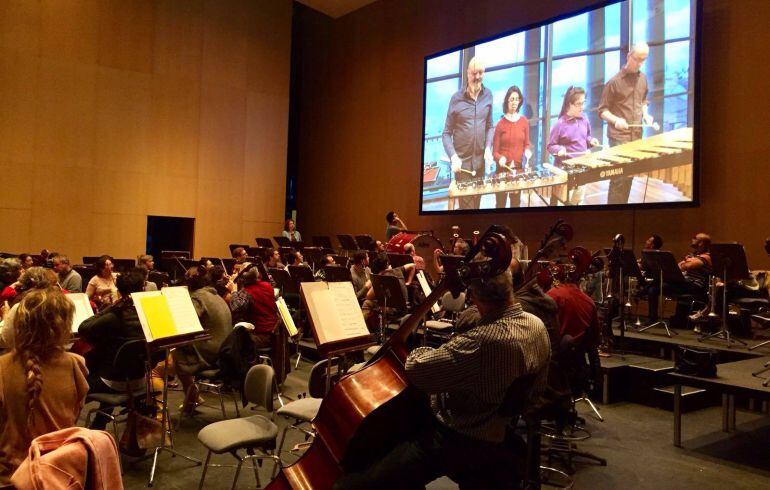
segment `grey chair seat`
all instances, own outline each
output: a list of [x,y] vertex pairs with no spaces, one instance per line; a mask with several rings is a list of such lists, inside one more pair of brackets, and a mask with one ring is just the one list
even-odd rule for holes
[[308,422],[312,421],[317,414],[323,399],[317,398],[304,398],[289,403],[282,407],[277,412],[278,415],[289,417]]
[[446,322],[439,321],[433,320],[429,320],[425,322],[426,328],[434,330],[447,330],[453,328],[453,324]]
[[219,369],[210,369],[206,370],[200,371],[195,374],[196,377],[203,379],[207,379],[209,380],[214,379],[218,377],[220,372]]
[[[93,401],[114,406],[125,405],[129,400],[128,394],[122,393],[89,393],[86,398],[86,402],[90,402]],[[133,398],[139,397],[145,395],[147,390],[141,389],[132,393]]]
[[210,450],[218,454],[240,448],[261,446],[267,443],[274,444],[279,429],[272,421],[261,415],[255,415],[249,417],[227,420],[214,423],[203,428],[198,434],[199,441]]

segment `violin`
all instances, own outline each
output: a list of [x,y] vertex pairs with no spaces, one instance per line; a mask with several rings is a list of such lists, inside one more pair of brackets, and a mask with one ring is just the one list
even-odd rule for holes
[[511,252],[500,227],[493,225],[484,234],[460,263],[452,268],[447,263],[444,279],[404,323],[380,348],[362,369],[344,377],[335,384],[323,400],[317,416],[312,423],[316,436],[308,450],[292,465],[282,468],[277,477],[266,488],[272,490],[295,489],[329,489],[342,474],[365,469],[424,425],[425,417],[433,417],[426,395],[410,386],[404,366],[407,356],[406,340],[416,328],[435,302],[448,291],[457,296],[474,279],[494,276],[507,271],[511,260]]

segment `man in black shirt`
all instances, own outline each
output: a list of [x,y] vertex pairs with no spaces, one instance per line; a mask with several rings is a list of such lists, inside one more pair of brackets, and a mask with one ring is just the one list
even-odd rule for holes
[[[492,121],[492,109],[493,99],[492,92],[482,84],[485,67],[479,59],[472,57],[467,68],[467,84],[452,96],[449,105],[442,137],[442,141],[446,154],[450,157],[452,171],[457,182],[479,179],[485,175],[485,165],[489,167],[493,161],[491,148],[494,134],[494,125]],[[481,195],[459,198],[459,208],[476,209],[480,207]],[[486,173],[491,173],[492,169],[487,167]]]

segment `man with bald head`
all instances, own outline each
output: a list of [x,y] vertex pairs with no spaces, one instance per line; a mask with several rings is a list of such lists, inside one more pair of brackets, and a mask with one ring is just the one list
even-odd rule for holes
[[[692,238],[690,246],[694,251],[685,256],[683,260],[677,263],[686,281],[682,284],[664,284],[664,294],[690,294],[701,300],[706,300],[709,284],[709,279],[712,273],[712,261],[709,249],[711,242],[711,238],[708,234],[700,232]],[[659,286],[655,285],[648,289],[649,315],[651,321],[657,320],[659,294],[660,294]]]
[[[442,136],[442,141],[445,151],[451,162],[451,168],[457,182],[479,179],[493,170],[489,168],[494,159],[491,150],[494,134],[494,126],[492,120],[492,109],[493,99],[492,92],[482,84],[485,68],[481,60],[474,57],[469,61],[466,72],[466,80],[464,86],[451,97]],[[459,198],[459,209],[478,209],[480,205],[481,195]]]
[[[648,83],[645,75],[640,71],[649,54],[649,46],[642,41],[633,45],[627,55],[626,62],[622,69],[608,81],[604,88],[598,110],[600,117],[608,123],[608,137],[610,147],[636,140],[641,138],[643,133],[641,124],[651,126],[654,121],[652,116],[648,112]],[[617,177],[610,180],[607,204],[627,204],[634,177],[629,177]]]

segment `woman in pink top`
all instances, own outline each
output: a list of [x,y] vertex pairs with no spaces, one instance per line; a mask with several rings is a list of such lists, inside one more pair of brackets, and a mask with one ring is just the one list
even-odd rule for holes
[[108,255],[102,255],[94,264],[97,274],[90,279],[86,288],[86,293],[91,300],[98,306],[99,310],[111,304],[119,298],[115,281],[117,274],[113,273],[113,265],[112,258]]
[[0,486],[7,485],[11,475],[27,455],[29,446],[34,438],[47,433],[74,426],[88,390],[85,362],[82,357],[65,351],[64,346],[71,338],[71,326],[75,306],[56,288],[30,290],[19,305],[12,326],[14,332],[11,352],[0,357]]
[[[532,154],[529,136],[529,121],[518,112],[524,101],[522,93],[518,86],[509,87],[503,102],[503,116],[498,122],[495,128],[493,143],[493,156],[497,164],[496,175],[502,179],[510,173],[515,174],[524,171],[524,160],[529,160]],[[520,207],[520,192],[496,192],[496,208],[506,208],[506,200],[509,195],[511,199],[510,207]]]

